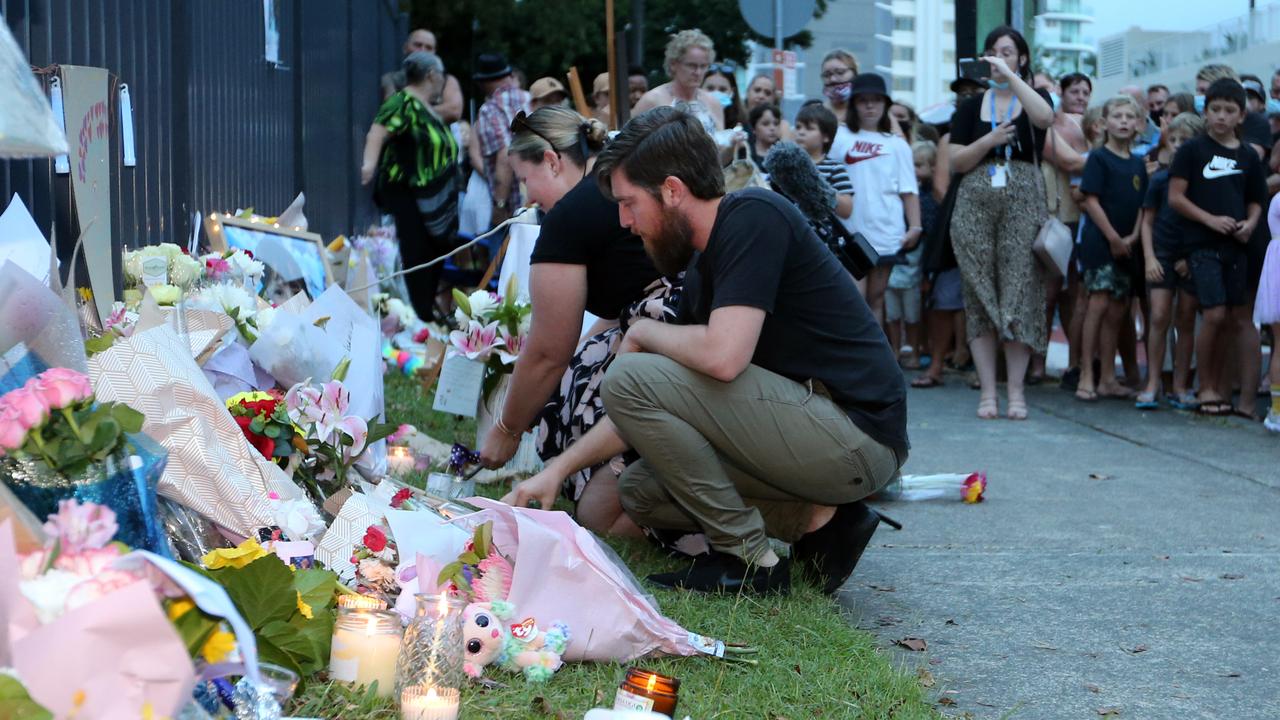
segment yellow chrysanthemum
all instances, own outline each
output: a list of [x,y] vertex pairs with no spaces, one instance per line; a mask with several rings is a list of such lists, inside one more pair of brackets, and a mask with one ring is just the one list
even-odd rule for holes
[[168,611],[168,617],[170,621],[175,621],[196,607],[190,599],[183,598],[172,602],[169,606]]
[[249,538],[235,548],[228,549],[224,548],[214,550],[202,557],[201,561],[205,568],[215,570],[229,567],[234,568],[241,568],[256,560],[269,554],[255,539]]
[[232,633],[221,630],[216,630],[209,637],[203,645],[200,652],[205,661],[211,664],[222,662],[235,648],[235,638]]
[[226,408],[231,408],[243,401],[247,401],[252,402],[271,399],[272,397],[269,393],[261,391],[249,391],[236,394],[229,397],[225,402]]
[[313,609],[306,603],[302,599],[299,591],[295,591],[297,608],[300,614],[308,620],[313,619]]

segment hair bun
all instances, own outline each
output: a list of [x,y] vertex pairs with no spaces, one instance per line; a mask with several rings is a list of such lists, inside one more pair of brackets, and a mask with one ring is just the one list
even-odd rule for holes
[[580,126],[579,130],[586,138],[591,146],[596,147],[602,147],[607,138],[608,130],[606,125],[598,119],[594,118],[586,118]]

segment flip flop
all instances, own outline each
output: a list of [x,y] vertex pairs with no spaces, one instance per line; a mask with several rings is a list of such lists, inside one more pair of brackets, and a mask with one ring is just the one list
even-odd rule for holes
[[1193,393],[1186,393],[1179,395],[1169,395],[1166,400],[1170,406],[1177,410],[1194,411],[1200,407],[1200,404]]
[[1259,421],[1256,415],[1248,413],[1233,407],[1230,414],[1236,417],[1242,418],[1251,422],[1257,422]]
[[1232,415],[1233,409],[1231,405],[1223,402],[1212,402],[1208,403],[1202,403],[1197,410],[1199,414],[1212,417],[1224,417]]
[[921,375],[916,378],[910,383],[913,388],[925,389],[939,387],[945,384],[941,381],[936,379],[928,375]]
[[1134,408],[1140,410],[1156,410],[1160,407],[1156,397],[1153,393],[1143,393],[1138,395],[1135,401]]
[[1094,391],[1081,389],[1077,389],[1075,393],[1075,398],[1080,401],[1092,403],[1097,402],[1099,395]]

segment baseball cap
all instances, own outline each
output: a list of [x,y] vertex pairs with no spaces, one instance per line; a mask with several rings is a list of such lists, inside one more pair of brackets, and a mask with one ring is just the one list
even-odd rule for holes
[[538,79],[530,86],[529,91],[533,99],[541,99],[558,92],[563,94],[567,97],[568,94],[563,84],[553,77],[544,77]]

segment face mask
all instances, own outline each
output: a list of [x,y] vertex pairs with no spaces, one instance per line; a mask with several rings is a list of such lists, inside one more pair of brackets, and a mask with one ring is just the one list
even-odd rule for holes
[[1275,114],[1280,114],[1280,100],[1272,99],[1268,99],[1266,105],[1266,112],[1268,115]]
[[1010,87],[1010,83],[1007,81],[1003,82],[999,82],[989,78],[987,81],[989,86],[994,89],[1003,90],[1008,90]]
[[841,102],[847,102],[851,96],[852,82],[850,81],[824,87],[823,91],[825,96],[832,101]]
[[722,107],[727,108],[732,104],[732,97],[728,94],[721,91],[711,91],[712,96],[716,98]]
[[1051,107],[1055,112],[1061,108],[1062,102],[1061,98],[1058,94],[1050,92],[1050,97]]
[[1194,104],[1196,112],[1200,114],[1204,114],[1205,104],[1205,95],[1196,95],[1194,99]]

